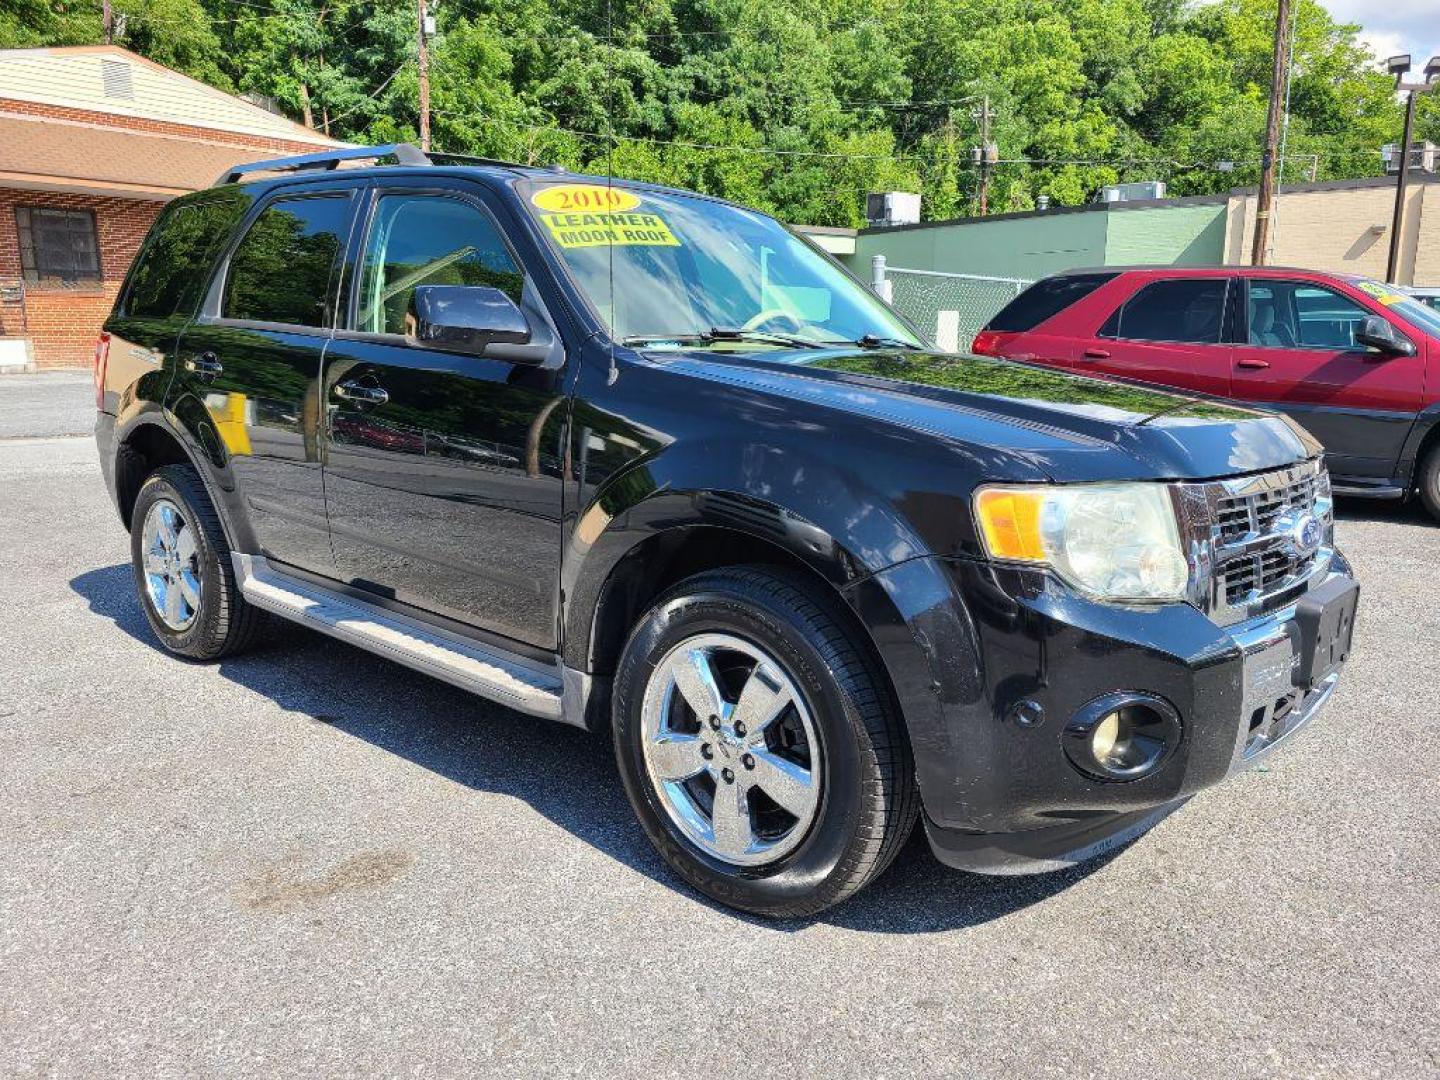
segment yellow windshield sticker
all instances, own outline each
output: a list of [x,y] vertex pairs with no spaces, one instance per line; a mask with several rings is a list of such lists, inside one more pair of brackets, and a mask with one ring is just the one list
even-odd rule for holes
[[1358,283],[1358,288],[1370,295],[1386,306],[1390,306],[1405,301],[1406,296],[1377,283],[1367,281]]
[[532,203],[541,210],[557,213],[586,213],[623,212],[635,209],[642,202],[638,196],[629,190],[593,184],[561,184],[546,187],[534,193],[531,198]]
[[616,213],[546,213],[538,215],[559,247],[568,249],[607,246],[682,246],[660,214],[641,212]]

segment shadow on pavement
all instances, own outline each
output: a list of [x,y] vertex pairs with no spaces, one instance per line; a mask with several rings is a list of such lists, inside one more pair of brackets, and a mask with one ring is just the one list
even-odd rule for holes
[[1335,505],[1336,515],[1339,520],[1387,522],[1420,525],[1438,525],[1425,509],[1418,497],[1400,501],[1337,496]]
[[[323,723],[473,789],[519,797],[550,820],[617,861],[728,916],[789,932],[819,921],[858,931],[885,933],[938,932],[982,924],[1049,898],[1106,864],[1118,851],[1076,869],[1033,877],[991,878],[950,871],[931,856],[920,826],[890,869],[854,899],[813,919],[776,922],[743,916],[697,895],[669,871],[644,836],[625,797],[607,739],[580,730],[516,714],[359,649],[275,618],[260,644],[250,652],[218,663],[218,674],[313,722]],[[91,609],[146,646],[162,652],[139,607],[130,565],[119,564],[79,574],[69,584]]]

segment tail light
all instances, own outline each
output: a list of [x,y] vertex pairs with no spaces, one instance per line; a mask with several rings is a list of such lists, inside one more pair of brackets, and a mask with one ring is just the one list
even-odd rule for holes
[[105,402],[104,400],[111,334],[102,331],[97,338],[94,353],[94,375],[96,395],[96,408],[103,411]]
[[1001,347],[1014,335],[1006,332],[982,329],[975,337],[971,346],[971,352],[977,355],[1001,357]]

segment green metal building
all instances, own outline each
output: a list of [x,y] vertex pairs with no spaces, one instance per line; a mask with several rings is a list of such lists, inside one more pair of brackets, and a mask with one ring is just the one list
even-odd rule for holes
[[855,237],[855,253],[840,255],[853,272],[867,280],[873,255],[883,255],[891,267],[1033,280],[1046,275],[1075,267],[1131,264],[1214,265],[1224,262],[1227,196],[1202,197],[1109,203],[860,230]]

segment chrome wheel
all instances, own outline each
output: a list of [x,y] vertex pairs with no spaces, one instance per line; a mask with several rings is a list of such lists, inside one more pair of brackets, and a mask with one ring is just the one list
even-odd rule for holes
[[822,754],[814,723],[804,699],[780,664],[752,643],[725,633],[692,636],[671,649],[654,668],[642,704],[642,743],[645,768],[669,818],[690,841],[712,857],[734,865],[750,866],[773,862],[794,850],[805,838],[818,813],[822,780]]
[[146,591],[152,608],[168,629],[182,633],[194,622],[200,605],[201,586],[197,558],[197,547],[194,529],[175,502],[161,498],[148,509],[142,528],[141,550]]

